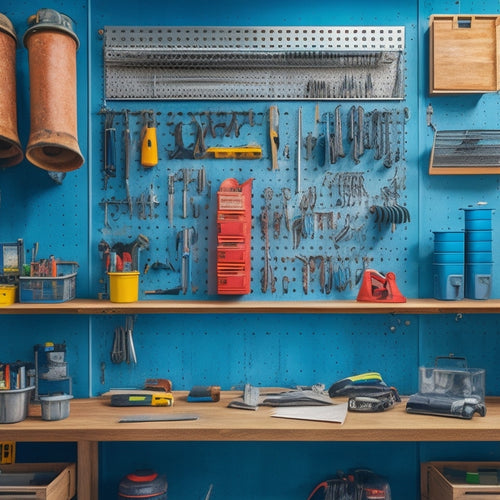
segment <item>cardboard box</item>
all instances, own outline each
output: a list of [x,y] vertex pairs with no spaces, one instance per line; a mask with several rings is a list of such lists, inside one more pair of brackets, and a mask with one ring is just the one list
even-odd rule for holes
[[[500,470],[500,462],[427,462],[421,464],[421,500],[456,500],[485,499],[491,500],[500,499],[500,485],[496,484],[469,484],[461,476],[460,471],[465,476],[466,472],[475,473],[479,469]],[[445,474],[444,471],[452,470],[452,474]]]
[[[0,466],[0,497],[12,500],[19,500],[29,498],[36,500],[70,500],[74,498],[76,494],[76,465],[73,463],[17,463]],[[37,482],[37,485],[33,485],[32,482]]]

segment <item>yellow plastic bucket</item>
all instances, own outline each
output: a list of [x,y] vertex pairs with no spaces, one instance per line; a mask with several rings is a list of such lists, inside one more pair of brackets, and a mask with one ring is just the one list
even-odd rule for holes
[[134,302],[138,300],[139,282],[139,277],[140,273],[137,271],[132,271],[130,272],[109,272],[110,298],[111,302],[121,303]]
[[0,307],[7,306],[12,304],[16,301],[17,285],[6,284],[8,285],[0,285]]

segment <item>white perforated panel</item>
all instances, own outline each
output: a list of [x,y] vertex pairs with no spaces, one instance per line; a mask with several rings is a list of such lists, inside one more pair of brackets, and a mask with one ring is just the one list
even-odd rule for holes
[[404,97],[403,75],[404,27],[207,27],[108,27],[104,29],[105,94],[107,99],[271,99],[289,100],[298,99],[400,99]]

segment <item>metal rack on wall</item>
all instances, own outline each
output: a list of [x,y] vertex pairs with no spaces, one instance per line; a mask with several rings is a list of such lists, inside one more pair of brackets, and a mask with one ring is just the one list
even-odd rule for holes
[[169,99],[262,100],[353,99],[404,99],[404,64],[405,26],[201,26],[195,27],[121,26],[107,26],[103,30],[104,50],[105,99],[133,99],[160,100]]
[[[109,177],[103,164],[101,186],[104,192],[95,215],[101,223],[100,236],[111,246],[127,233],[131,242],[141,231],[150,239],[151,247],[141,254],[141,293],[148,298],[178,295],[182,298],[202,298],[215,295],[215,193],[224,180],[233,176],[240,182],[253,178],[252,285],[251,298],[352,298],[356,294],[364,269],[378,263],[375,254],[385,243],[387,255],[391,253],[392,240],[400,240],[411,221],[412,208],[406,202],[406,127],[410,110],[396,102],[404,98],[405,29],[401,26],[330,27],[178,27],[105,26],[103,33],[104,91],[105,107],[100,111],[106,139],[106,130],[113,130],[118,165],[132,161],[128,176],[122,170]],[[154,121],[158,139],[159,164],[145,169],[139,162],[142,134],[147,119]],[[180,234],[187,228],[193,232],[189,277],[181,276]],[[261,71],[265,76],[265,92],[248,93],[250,79]],[[260,153],[250,159],[233,153],[240,147],[253,147]],[[270,143],[270,129],[276,126],[279,145]],[[130,129],[129,152],[124,151],[124,131]],[[100,144],[104,164],[106,159],[105,138]],[[223,159],[211,152],[219,148],[227,154]],[[406,268],[396,264],[404,282]],[[239,74],[237,81],[220,71]],[[217,92],[207,94],[207,81]],[[310,71],[323,71],[320,79]],[[189,281],[189,288],[178,285]],[[186,72],[181,79],[176,72]],[[274,101],[269,105],[258,100]]]

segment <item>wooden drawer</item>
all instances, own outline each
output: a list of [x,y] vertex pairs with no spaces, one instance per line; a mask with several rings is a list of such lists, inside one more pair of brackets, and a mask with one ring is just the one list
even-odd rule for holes
[[500,81],[499,74],[499,62],[500,52],[498,48],[500,16],[460,15],[434,15],[430,17],[429,34],[430,61],[429,70],[430,81],[429,90],[430,94],[496,92],[499,88]]
[[[76,494],[76,465],[73,463],[28,463],[26,464],[16,463],[14,464],[4,465],[0,466],[0,497],[12,500],[71,500]],[[39,485],[30,486],[30,481],[38,476],[40,478]]]
[[470,472],[476,472],[480,469],[500,469],[500,462],[462,462],[429,462],[421,464],[421,500],[469,500],[472,498],[477,499],[500,500],[500,485],[478,484],[469,484],[459,477],[459,475],[445,477],[443,471],[447,468],[457,471]]

